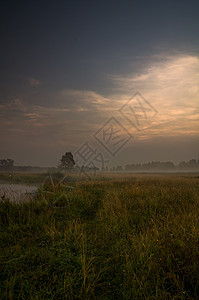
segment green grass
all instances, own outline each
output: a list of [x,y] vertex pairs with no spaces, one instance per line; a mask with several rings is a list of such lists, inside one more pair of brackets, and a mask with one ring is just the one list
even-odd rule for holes
[[33,201],[18,204],[7,201],[0,201],[1,238],[0,242],[1,248],[1,299],[153,299],[199,299],[199,179],[195,176],[190,177],[164,176],[129,176],[124,177],[120,176],[101,178],[87,182],[71,180],[69,188],[66,184],[51,184],[47,181],[45,187],[41,188]]

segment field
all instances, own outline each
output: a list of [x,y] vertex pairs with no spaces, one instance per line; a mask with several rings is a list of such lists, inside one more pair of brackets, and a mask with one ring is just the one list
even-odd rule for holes
[[60,182],[58,174],[53,179],[49,178],[30,202],[14,203],[10,202],[6,199],[0,200],[1,244],[1,287],[0,291],[1,299],[131,299],[199,299],[199,176],[191,174],[183,175],[99,175],[91,180],[82,180],[73,176],[68,176],[65,181]]
[[13,179],[11,180],[9,175],[11,174],[8,172],[0,172],[0,182],[4,182],[6,183],[11,181],[14,183],[18,184],[22,184],[24,183],[28,185],[29,184],[36,184],[36,185],[40,184],[44,181],[47,176],[47,174],[43,173],[14,173],[13,175]]

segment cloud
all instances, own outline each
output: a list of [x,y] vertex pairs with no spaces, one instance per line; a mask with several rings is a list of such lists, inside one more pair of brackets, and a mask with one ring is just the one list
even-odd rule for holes
[[[150,60],[146,68],[139,74],[132,73],[125,76],[118,76],[120,75],[111,76],[111,80],[115,83],[115,89],[118,90],[118,94],[126,95],[126,98],[131,96],[132,91],[140,91],[149,102],[155,107],[159,114],[155,118],[156,134],[162,135],[166,134],[172,136],[176,134],[176,136],[184,134],[199,133],[199,124],[198,120],[199,108],[199,57],[189,55],[161,56],[159,55],[157,62],[154,62],[154,58]],[[149,139],[152,131],[147,130]]]
[[14,99],[7,103],[1,104],[0,107],[0,112],[3,117],[3,114],[20,114],[26,112],[27,109],[23,102],[19,99],[17,98],[18,99]]
[[[176,143],[184,137],[188,141],[192,138],[198,137],[199,131],[199,60],[198,56],[184,55],[171,56],[154,58],[150,58],[144,69],[142,64],[141,72],[130,73],[125,76],[120,75],[116,75],[109,77],[114,86],[109,96],[101,94],[95,91],[89,90],[62,89],[58,91],[40,91],[36,94],[28,95],[28,99],[20,97],[14,99],[9,102],[0,105],[0,113],[1,139],[4,140],[5,145],[17,145],[18,149],[29,147],[28,150],[44,148],[52,147],[54,153],[56,147],[63,150],[68,149],[74,150],[87,140],[93,137],[93,135],[109,118],[114,117],[133,135],[135,141],[150,143],[155,139],[157,143],[164,138],[170,139]],[[150,122],[148,127],[142,129],[138,132],[118,110],[132,97],[136,91],[139,91],[152,105],[158,112]],[[30,85],[35,86],[39,85],[36,79],[29,81]],[[39,97],[36,105],[34,97]]]
[[29,78],[27,79],[30,85],[30,86],[35,87],[39,86],[40,85],[40,81],[34,78]]
[[8,103],[5,103],[0,106],[0,112],[1,118],[0,123],[1,129],[1,137],[5,139],[16,137],[16,133],[19,139],[22,138],[27,141],[32,142],[34,139],[35,143],[47,141],[49,143],[53,140],[55,144],[63,144],[65,140],[70,138],[71,143],[74,143],[73,138],[77,141],[81,138],[86,138],[86,134],[88,137],[88,132],[92,133],[92,124],[89,120],[87,111],[80,111],[77,106],[72,109],[65,107],[63,103],[58,105],[58,107],[51,107],[31,104],[18,99],[14,99]]
[[64,101],[68,103],[69,103],[71,109],[74,111],[102,111],[109,109],[110,111],[110,99],[101,95],[100,94],[93,91],[83,90],[77,90],[65,89],[61,91],[60,90],[60,95],[63,102],[64,104]]
[[[199,58],[195,56],[181,55],[176,56],[158,57],[158,61],[150,60],[145,68],[139,73],[131,73],[126,76],[111,76],[111,81],[115,83],[115,88],[109,97],[100,94],[94,91],[88,90],[63,89],[57,92],[53,95],[43,95],[43,97],[49,100],[48,106],[30,104],[19,99],[15,99],[10,102],[0,106],[0,114],[5,116],[1,119],[5,123],[9,120],[9,125],[5,125],[11,131],[17,128],[26,127],[26,131],[34,132],[34,136],[45,136],[47,133],[53,136],[57,143],[62,143],[61,139],[65,136],[70,137],[71,143],[88,138],[108,120],[112,116],[116,117],[129,132],[138,139],[143,139],[148,140],[154,137],[168,136],[197,135],[199,131],[199,126],[198,122],[199,110],[198,102],[199,94]],[[119,110],[130,98],[136,91],[140,91],[144,97],[159,112],[151,122],[149,127],[138,132],[120,113]]]

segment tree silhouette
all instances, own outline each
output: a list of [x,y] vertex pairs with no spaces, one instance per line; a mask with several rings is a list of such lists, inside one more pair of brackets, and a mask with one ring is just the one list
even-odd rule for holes
[[60,163],[59,167],[62,169],[69,171],[71,171],[75,164],[74,157],[73,159],[73,154],[70,152],[66,152],[65,155],[63,155],[60,161]]
[[10,159],[1,159],[0,162],[0,168],[7,170],[12,169],[14,166],[14,160]]

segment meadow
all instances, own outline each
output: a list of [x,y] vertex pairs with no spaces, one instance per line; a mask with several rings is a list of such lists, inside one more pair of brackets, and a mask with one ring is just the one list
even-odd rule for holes
[[49,177],[39,189],[36,195],[30,201],[14,203],[5,198],[0,201],[0,217],[1,227],[0,236],[1,254],[0,291],[1,299],[131,299],[199,299],[199,176],[191,174],[157,175],[118,175],[99,175],[91,180],[83,180],[75,176],[69,175],[61,182],[58,173],[53,179]]

